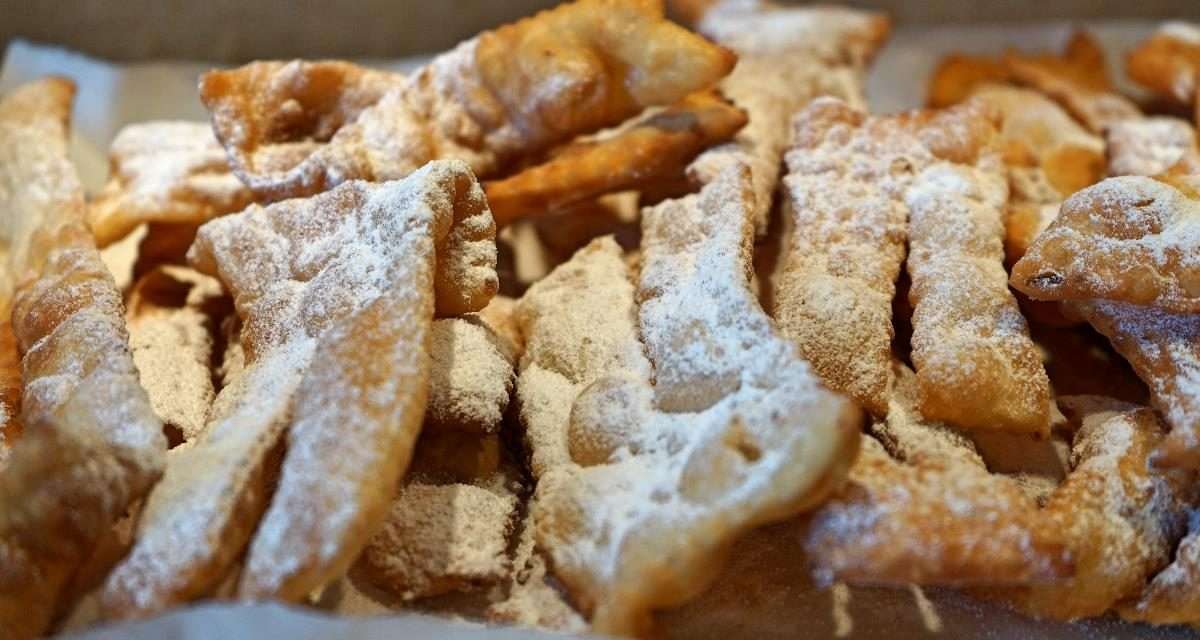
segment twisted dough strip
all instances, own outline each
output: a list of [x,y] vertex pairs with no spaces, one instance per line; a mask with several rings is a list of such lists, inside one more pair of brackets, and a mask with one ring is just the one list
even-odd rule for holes
[[[497,287],[492,223],[470,170],[460,162],[435,162],[404,180],[375,186],[357,181],[308,200],[293,200],[215,220],[202,228],[190,257],[199,270],[219,276],[235,298],[247,367],[218,397],[204,435],[174,460],[146,505],[132,552],[109,577],[102,599],[111,616],[141,616],[204,594],[215,586],[244,547],[267,505],[264,483],[273,449],[288,425],[292,428],[279,488],[250,553],[240,589],[243,596],[275,595],[296,600],[345,568],[383,516],[397,476],[406,464],[425,403],[427,366],[424,344],[435,302],[439,311],[455,313],[484,306]],[[344,387],[348,397],[329,397]],[[336,426],[357,430],[347,435]]]
[[25,430],[0,477],[0,627],[5,638],[35,637],[44,633],[61,604],[64,588],[110,528],[159,479],[165,462],[166,442],[130,355],[120,296],[84,223],[83,193],[67,155],[67,125],[75,86],[66,80],[53,78],[22,86],[0,104],[0,210],[5,211],[0,227],[0,248],[13,278],[12,329],[22,360],[23,393],[20,419]]
[[126,236],[141,223],[164,223],[198,225],[218,216],[242,210],[252,201],[251,193],[230,170],[226,154],[215,138],[210,124],[179,121],[161,121],[136,124],[123,128],[114,139],[110,151],[111,177],[103,189],[88,205],[87,222],[101,248]]
[[601,633],[631,633],[649,623],[649,610],[678,603],[696,594],[717,570],[722,550],[748,528],[797,513],[818,502],[838,485],[858,443],[858,412],[845,400],[823,389],[788,342],[777,335],[749,289],[750,256],[754,233],[750,174],[746,167],[733,165],[698,194],[663,203],[643,212],[643,263],[638,288],[639,322],[646,353],[655,366],[653,383],[642,367],[593,382],[573,404],[567,442],[572,463],[552,468],[541,475],[533,507],[538,545],[550,556],[555,572]]
[[[316,193],[349,179],[384,180],[401,178],[432,159],[462,158],[480,175],[494,174],[508,161],[538,153],[579,134],[618,124],[650,105],[666,105],[713,84],[734,66],[734,55],[665,20],[660,0],[577,0],[472,38],[438,57],[355,114],[338,110],[315,131],[305,117],[294,114],[297,103],[322,114],[323,86],[312,84],[313,98],[275,80],[273,70],[252,65],[237,70],[210,72],[201,81],[201,97],[213,114],[216,133],[230,153],[235,171],[259,198],[274,199]],[[265,88],[273,90],[264,106],[257,96]]]
[[908,297],[913,306],[912,360],[917,373],[920,409],[926,417],[970,428],[994,429],[1046,435],[1049,429],[1049,384],[1037,350],[1029,336],[1027,325],[1008,286],[1003,261],[1003,209],[1009,197],[1003,167],[994,147],[996,129],[984,104],[972,101],[951,109],[919,115],[925,141],[938,161],[918,168],[903,197],[909,211],[909,255],[906,267],[913,283]]
[[[891,29],[885,14],[838,7],[781,7],[769,2],[726,0],[676,8],[696,17],[696,29],[739,55],[738,64],[720,86],[721,92],[749,114],[748,123],[730,143],[706,151],[688,171],[697,182],[706,183],[718,176],[729,161],[750,167],[753,190],[753,208],[756,233],[761,236],[766,231],[774,195],[781,173],[781,160],[789,142],[791,117],[812,99],[825,94],[839,97],[857,107],[866,107],[862,89],[866,67],[884,43]],[[687,0],[679,0],[676,5],[694,5]]]

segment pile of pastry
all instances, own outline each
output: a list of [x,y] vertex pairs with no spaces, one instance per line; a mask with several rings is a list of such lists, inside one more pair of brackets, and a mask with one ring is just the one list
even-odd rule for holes
[[204,74],[199,89],[212,121],[131,124],[112,143],[110,183],[87,198],[66,153],[73,84],[53,77],[15,89],[0,106],[0,638],[22,638],[103,621],[145,617],[203,600],[276,600],[350,612],[419,610],[566,631],[653,636],[661,615],[710,589],[739,539],[772,524],[772,555],[803,558],[819,585],[953,586],[1036,617],[1070,620],[1108,615],[1157,624],[1200,624],[1200,156],[1200,27],[1170,22],[1129,55],[1128,73],[1154,96],[1139,102],[1115,90],[1101,48],[1081,32],[1060,52],[947,57],[930,80],[929,108],[895,115],[868,112],[863,77],[890,29],[884,15],[843,8],[785,8],[743,0],[677,2],[675,23],[657,0],[577,0],[467,40],[408,76],[333,61],[260,62]]

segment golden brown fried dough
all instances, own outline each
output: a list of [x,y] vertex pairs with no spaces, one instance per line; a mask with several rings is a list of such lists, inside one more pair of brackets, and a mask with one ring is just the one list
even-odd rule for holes
[[1164,173],[1186,156],[1197,152],[1197,138],[1193,126],[1178,118],[1161,116],[1124,120],[1111,125],[1104,131],[1109,176],[1137,175],[1142,176],[1154,176]]
[[749,121],[732,142],[706,151],[688,170],[696,183],[711,182],[730,162],[749,166],[753,182],[755,227],[759,236],[767,231],[773,199],[781,171],[781,160],[789,142],[792,116],[813,98],[823,95],[837,96],[857,107],[865,108],[863,89],[866,67],[889,35],[891,25],[885,14],[838,7],[783,7],[767,2],[726,1],[713,3],[705,12],[696,29],[739,54],[738,64],[720,86],[722,92],[748,113]]
[[320,134],[309,134],[309,127],[251,126],[254,122],[290,121],[296,100],[286,89],[262,106],[254,97],[276,83],[275,70],[255,67],[206,74],[201,83],[201,96],[214,115],[216,133],[231,153],[235,170],[259,197],[271,199],[311,194],[351,179],[384,180],[401,178],[434,158],[460,158],[482,176],[493,174],[507,161],[529,157],[581,134],[618,124],[650,105],[667,105],[711,85],[730,71],[736,61],[734,55],[665,20],[658,0],[579,0],[482,34],[441,55],[354,115],[335,109],[333,118],[319,118]]
[[[112,526],[161,477],[167,443],[145,392],[139,385],[123,321],[120,297],[85,224],[82,188],[67,155],[67,125],[75,87],[68,80],[53,78],[21,86],[0,103],[0,207],[6,218],[0,233],[0,254],[8,259],[7,272],[13,277],[12,330],[22,361],[21,423],[26,429],[0,476],[0,628],[6,638],[35,637],[45,633],[71,580]],[[8,292],[0,296],[7,308]]]
[[1087,31],[1078,31],[1070,38],[1062,54],[1025,54],[1015,51],[1008,51],[1003,58],[1005,66],[1016,81],[1040,91],[1061,104],[1082,124],[1094,133],[1102,133],[1106,127],[1122,120],[1141,117],[1141,112],[1134,103],[1117,92],[1108,74],[1103,49]]
[[1194,197],[1158,180],[1139,176],[1111,178],[1072,196],[1065,202],[1058,217],[1012,268],[1011,285],[1033,298],[1045,300],[1075,300],[1102,299],[1156,307],[1175,313],[1200,313],[1200,197]]
[[[132,552],[108,579],[103,600],[111,616],[140,616],[207,593],[217,585],[248,541],[269,501],[263,483],[272,450],[290,424],[289,446],[278,488],[241,577],[242,595],[298,598],[345,569],[384,515],[397,477],[406,465],[425,401],[428,364],[424,346],[436,299],[484,304],[495,290],[493,227],[478,185],[462,162],[433,163],[405,180],[378,185],[355,182],[308,200],[292,200],[214,220],[202,229],[189,257],[199,270],[218,276],[230,291],[244,324],[240,334],[246,354],[246,368],[218,397],[204,435],[175,459],[146,505]],[[453,247],[444,260],[433,260],[443,247]],[[183,534],[179,523],[192,523]]]
[[[1200,107],[1197,100],[1200,89],[1200,25],[1178,21],[1170,21],[1162,24],[1153,35],[1128,54],[1126,62],[1127,72],[1130,78],[1159,95],[1168,97],[1179,104]],[[1199,118],[1196,126],[1200,126]]]
[[110,149],[111,176],[107,185],[88,206],[87,220],[99,246],[104,247],[124,237],[141,223],[162,223],[199,225],[213,218],[244,209],[252,200],[250,192],[230,170],[226,154],[215,138],[210,124],[179,121],[158,121],[127,126],[118,133]]
[[[551,559],[551,565],[598,632],[629,633],[645,626],[651,609],[676,604],[694,595],[714,575],[723,552],[737,536],[755,526],[811,508],[838,485],[857,447],[859,414],[846,400],[821,388],[793,347],[776,333],[749,288],[753,232],[752,183],[746,167],[732,167],[696,195],[665,202],[643,212],[643,256],[638,287],[638,319],[647,356],[654,365],[653,384],[644,364],[592,383],[574,402],[566,428],[570,461],[541,474],[532,507],[538,545]],[[560,360],[573,360],[571,353],[558,353]]]
[[912,360],[917,373],[920,409],[927,418],[970,428],[991,429],[1047,435],[1049,427],[1049,391],[1047,377],[1024,320],[1008,287],[1003,262],[1003,210],[1009,195],[1003,166],[995,145],[997,129],[984,103],[970,102],[944,111],[918,114],[919,133],[934,160],[916,169],[902,197],[909,212],[909,255],[906,266],[912,283],[908,298],[913,306]]
[[1002,84],[1011,81],[1011,75],[1004,63],[995,59],[957,54],[951,54],[941,60],[932,75],[927,92],[926,106],[933,108],[944,108],[966,101],[980,86],[992,84]]
[[746,114],[711,91],[690,95],[679,103],[656,113],[609,137],[594,141],[573,143],[555,152],[547,162],[523,170],[513,176],[485,183],[485,190],[498,226],[503,227],[514,219],[543,215],[609,193],[639,188],[681,176],[688,163],[704,149],[730,138],[746,123]]
[[818,98],[794,119],[793,145],[786,155],[788,173],[784,180],[787,210],[796,231],[792,233],[775,299],[776,317],[783,335],[796,343],[799,351],[832,390],[845,393],[876,416],[886,415],[891,387],[892,301],[905,254],[908,212],[903,197],[916,172],[933,160],[909,116],[873,117],[833,98]]
[[1188,535],[1178,544],[1171,564],[1155,575],[1136,599],[1121,606],[1119,610],[1121,618],[1159,625],[1182,624],[1196,624],[1200,619],[1200,514],[1193,510],[1190,515]]
[[1186,529],[1188,508],[1198,496],[1191,476],[1185,472],[1156,470],[1145,462],[1163,438],[1163,427],[1152,410],[1098,398],[1059,398],[1066,412],[1078,426],[1072,445],[1072,470],[1064,482],[1051,493],[1039,516],[1066,543],[1075,570],[1069,580],[1051,584],[1025,587],[997,595],[1033,616],[1069,620],[1102,615],[1116,604],[1138,594],[1151,576],[1170,562],[1173,548]]
[[424,419],[425,428],[435,430],[457,430],[483,435],[499,431],[514,385],[514,367],[517,355],[514,346],[491,329],[479,316],[469,316],[436,320],[431,328],[429,351],[431,360],[429,401]]

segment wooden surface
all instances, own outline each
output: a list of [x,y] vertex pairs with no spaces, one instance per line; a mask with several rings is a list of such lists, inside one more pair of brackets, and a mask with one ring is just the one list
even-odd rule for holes
[[[321,57],[390,58],[442,50],[480,30],[555,4],[555,0],[346,0],[335,2],[257,0],[0,0],[0,50],[14,37],[69,47],[110,60],[185,59],[238,62],[259,58]],[[848,3],[888,10],[900,23],[989,22],[997,21],[1139,17],[1146,18],[1180,17],[1200,20],[1200,0],[868,0]]]

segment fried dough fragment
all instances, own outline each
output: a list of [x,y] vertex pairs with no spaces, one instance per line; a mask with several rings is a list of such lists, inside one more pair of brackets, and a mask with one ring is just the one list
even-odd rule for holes
[[1181,105],[1190,105],[1197,108],[1196,124],[1200,127],[1200,25],[1179,21],[1166,21],[1153,34],[1127,55],[1126,69],[1130,78],[1159,95],[1167,97]]
[[1035,237],[1043,231],[1057,215],[1062,201],[1071,194],[1096,182],[1102,177],[1105,165],[1103,140],[1087,131],[1057,104],[1036,91],[1010,86],[992,84],[978,86],[970,95],[987,105],[1002,116],[999,137],[1005,163],[1008,168],[1010,195],[1005,221],[1005,250],[1007,263],[1013,263],[1025,253]]
[[934,161],[911,117],[871,117],[835,98],[818,98],[794,119],[793,145],[786,154],[788,173],[784,179],[786,208],[796,231],[792,233],[775,299],[775,315],[782,334],[796,344],[801,354],[831,389],[845,393],[876,416],[886,415],[891,387],[892,301],[905,253],[908,211],[903,201],[905,190],[920,167]]
[[[228,153],[227,163],[257,199],[270,200],[315,193],[334,185],[302,184],[283,189],[273,186],[308,157],[327,145],[336,132],[356,120],[363,111],[379,102],[383,95],[403,83],[404,76],[362,68],[344,61],[256,61],[234,70],[214,71],[201,76],[200,97],[212,116],[212,131]],[[304,176],[296,176],[293,180],[302,181]]]
[[[207,73],[201,81],[201,97],[214,115],[215,131],[232,156],[234,169],[259,198],[272,199],[312,194],[353,178],[377,181],[400,178],[435,158],[460,158],[482,176],[494,174],[505,162],[538,154],[579,134],[618,124],[649,106],[670,104],[709,86],[728,73],[735,63],[734,55],[664,19],[660,0],[577,0],[467,40],[384,93],[355,117],[335,110],[336,118],[319,119],[320,129],[314,133],[307,127],[263,126],[262,122],[291,121],[297,98],[275,78],[276,69],[253,67]],[[284,87],[264,105],[253,98],[267,86]]]
[[1039,515],[1066,542],[1075,571],[1070,579],[1052,584],[1030,586],[995,594],[1033,616],[1069,620],[1102,615],[1119,602],[1138,595],[1150,577],[1170,562],[1175,544],[1185,533],[1189,507],[1199,496],[1190,473],[1156,470],[1145,462],[1162,439],[1164,428],[1152,410],[1096,397],[1059,398],[1065,412],[1079,425],[1072,442],[1072,470],[1064,482],[1051,494]]
[[[20,356],[10,321],[9,302],[0,300],[0,473],[2,473],[12,449],[23,432],[19,418],[22,392]],[[0,278],[7,277],[0,268]]]
[[1022,584],[1035,580],[1048,580],[1070,575],[1071,561],[1054,531],[1038,522],[1036,501],[1011,478],[990,474],[970,441],[950,427],[923,419],[917,409],[918,389],[914,373],[902,365],[896,365],[896,391],[891,397],[886,420],[877,421],[871,429],[880,442],[866,437],[860,456],[850,471],[850,482],[836,497],[816,512],[808,527],[804,545],[820,582],[837,580],[858,584]]
[[502,227],[517,218],[544,215],[608,193],[636,189],[680,176],[695,156],[706,148],[729,139],[747,123],[746,114],[714,92],[693,93],[680,102],[654,114],[609,137],[594,141],[572,143],[555,152],[547,162],[525,169],[514,175],[485,183],[485,190],[498,226]]
[[1077,120],[1094,133],[1102,133],[1106,127],[1122,120],[1141,117],[1141,112],[1134,103],[1117,91],[1108,73],[1103,49],[1090,33],[1081,30],[1072,35],[1061,54],[1024,54],[1011,50],[1004,55],[1004,64],[1017,82],[1031,87],[1045,94],[1066,108]]
[[253,200],[250,192],[230,170],[226,154],[215,138],[208,123],[177,121],[156,121],[127,126],[117,133],[110,150],[111,177],[105,187],[88,206],[87,221],[100,247],[104,247],[124,237],[141,223],[165,223],[199,225],[213,218],[244,209]]
[[1196,624],[1200,619],[1200,511],[1193,509],[1190,514],[1187,535],[1179,544],[1169,565],[1153,577],[1136,599],[1121,606],[1118,611],[1123,619],[1160,625],[1179,624]]
[[1065,202],[1058,217],[1012,268],[1011,284],[1032,298],[1046,300],[1102,299],[1156,307],[1175,313],[1200,313],[1200,247],[1200,197],[1192,197],[1172,186],[1147,177],[1129,176],[1108,179],[1074,195]]
[[839,97],[855,106],[865,108],[863,89],[865,70],[890,33],[890,23],[885,14],[838,7],[782,7],[769,2],[747,2],[740,0],[724,0],[707,7],[696,29],[739,54],[738,64],[720,86],[722,93],[747,112],[749,121],[732,142],[715,147],[702,154],[688,170],[695,182],[708,183],[723,171],[729,162],[750,166],[754,189],[754,217],[757,234],[764,235],[781,170],[781,160],[789,144],[792,116],[813,98],[823,95]]
[[551,566],[599,633],[632,633],[648,624],[651,609],[677,604],[695,595],[715,574],[722,553],[736,537],[755,526],[788,517],[818,503],[839,484],[857,448],[860,415],[850,402],[822,388],[789,342],[778,336],[749,288],[754,231],[752,184],[748,167],[735,165],[695,195],[664,202],[643,212],[643,259],[638,287],[638,319],[647,356],[654,364],[653,384],[644,365],[592,382],[573,403],[566,434],[571,461],[541,475],[532,506],[538,543],[551,559]]
[[[145,392],[139,385],[122,317],[120,296],[85,225],[82,187],[67,156],[67,126],[75,86],[65,79],[51,78],[21,86],[0,103],[0,209],[5,213],[0,229],[0,256],[6,257],[16,296],[12,298],[12,331],[22,362],[21,424],[26,428],[0,477],[0,622],[5,638],[35,637],[45,633],[72,579],[116,521],[159,479],[165,462],[166,440]],[[7,309],[8,291],[0,295]]]
[[[108,579],[102,599],[110,616],[140,617],[206,593],[217,586],[258,525],[259,531],[241,578],[241,596],[298,598],[345,569],[384,515],[398,476],[407,464],[425,402],[428,365],[425,344],[435,305],[446,299],[454,312],[466,302],[483,306],[495,290],[493,227],[480,190],[466,165],[439,161],[403,180],[379,185],[353,182],[311,199],[282,202],[214,220],[202,228],[190,256],[197,269],[219,277],[232,294],[240,317],[247,368],[218,396],[204,434],[169,466],[166,476],[148,499],[133,550]],[[258,522],[269,500],[262,485],[272,451],[289,425],[289,444],[279,487],[261,526]]]
[[1175,314],[1159,309],[1099,300],[1073,303],[1072,307],[1080,312],[1095,329],[1109,339],[1116,351],[1122,355],[1149,388],[1153,406],[1158,409],[1172,429],[1157,452],[1155,463],[1200,469],[1200,381],[1200,316],[1192,314]]
[[912,360],[917,372],[920,411],[928,418],[974,429],[992,429],[1046,435],[1049,429],[1049,389],[1047,377],[1025,321],[1009,288],[1003,262],[1003,209],[1008,199],[1008,185],[995,142],[997,131],[986,104],[972,101],[950,109],[916,114],[915,126],[933,158],[926,165],[913,167],[913,175],[902,196],[909,213],[909,255],[906,266],[912,283],[908,296],[913,308]]
[[183,442],[194,440],[202,431],[215,395],[211,366],[219,319],[231,308],[220,284],[216,279],[183,267],[159,267],[138,281],[131,292],[126,315],[132,353],[141,383],[148,393],[152,407],[165,424],[177,429]]
[[1186,156],[1197,151],[1197,138],[1193,126],[1178,118],[1159,116],[1125,120],[1111,124],[1104,132],[1109,176],[1137,175],[1142,176],[1154,176],[1164,173]]
[[1010,48],[1000,59],[953,54],[943,59],[933,74],[927,96],[927,106],[938,108],[949,106],[965,100],[980,86],[986,84],[1017,84],[1027,86],[1044,94],[1059,104],[1092,133],[1101,134],[1109,126],[1123,120],[1141,118],[1141,112],[1134,103],[1117,91],[1108,74],[1103,50],[1093,36],[1083,30],[1073,33],[1061,54],[1045,53],[1024,53]]
[[439,319],[431,327],[429,350],[431,360],[429,401],[425,419],[425,428],[439,430],[457,430],[480,434],[491,434],[499,431],[514,385],[515,346],[497,334],[478,316],[469,315],[458,318]]

